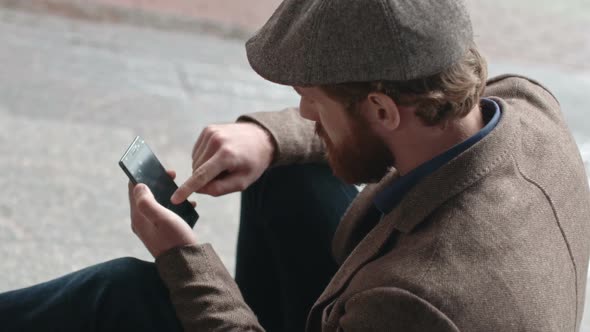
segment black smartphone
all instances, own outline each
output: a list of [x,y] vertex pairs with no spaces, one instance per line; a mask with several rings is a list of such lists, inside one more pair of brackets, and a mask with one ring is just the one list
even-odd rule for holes
[[185,220],[190,227],[194,226],[199,217],[191,203],[186,200],[180,204],[175,205],[170,202],[171,197],[178,187],[172,178],[168,174],[165,169],[149,147],[141,137],[137,136],[124,154],[119,162],[120,166],[127,175],[133,184],[143,183],[149,188],[159,203],[175,213]]

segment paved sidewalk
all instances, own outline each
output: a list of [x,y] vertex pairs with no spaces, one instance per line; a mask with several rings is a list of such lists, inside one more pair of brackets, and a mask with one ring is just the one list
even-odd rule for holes
[[94,2],[112,6],[123,7],[179,16],[185,16],[217,22],[221,24],[235,26],[240,29],[249,31],[253,31],[258,28],[266,21],[281,2],[280,0],[252,0],[248,1],[232,0],[141,0],[94,0]]
[[[135,135],[142,135],[166,167],[177,170],[179,182],[187,178],[191,170],[190,151],[202,128],[210,123],[233,122],[240,114],[260,110],[275,110],[298,104],[292,89],[271,84],[258,77],[248,66],[241,42],[185,33],[153,30],[121,25],[106,25],[0,9],[0,124],[0,244],[0,292],[40,282],[95,263],[122,256],[134,256],[149,260],[149,254],[130,230],[126,192],[128,179],[116,163]],[[233,194],[218,198],[200,195],[195,198],[201,218],[195,228],[199,241],[212,243],[230,271],[233,270],[240,196]]]
[[[499,0],[495,1],[481,0],[466,0],[474,22],[476,41],[491,61],[507,61],[556,67],[573,72],[590,72],[590,13],[590,0],[562,0],[558,2],[549,0]],[[202,32],[244,40],[254,33],[268,18],[280,3],[280,0],[261,0],[247,1],[225,0],[30,0],[0,0],[0,6],[22,9],[38,12],[48,12],[74,18],[79,18],[103,22],[133,23],[137,25]]]
[[276,0],[239,1],[231,0],[155,0],[149,1],[139,0],[0,0],[0,7],[22,10],[38,13],[48,13],[65,17],[105,23],[121,23],[159,28],[194,32],[220,36],[226,38],[245,40],[269,17],[280,2]]

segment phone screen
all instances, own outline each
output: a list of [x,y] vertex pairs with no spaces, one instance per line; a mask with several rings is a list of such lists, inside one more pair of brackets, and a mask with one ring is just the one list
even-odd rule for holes
[[179,205],[175,205],[170,202],[171,197],[178,187],[174,181],[167,173],[165,169],[146,143],[141,137],[137,136],[118,163],[128,176],[131,182],[135,184],[140,183],[147,185],[159,203],[170,210],[174,212],[182,218],[193,228],[199,216],[191,204],[186,200]]

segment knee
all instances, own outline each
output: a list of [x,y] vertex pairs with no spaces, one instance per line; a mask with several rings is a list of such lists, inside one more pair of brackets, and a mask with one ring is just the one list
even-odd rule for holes
[[300,205],[307,205],[312,207],[332,199],[337,204],[346,207],[358,194],[357,188],[353,185],[345,183],[334,175],[330,167],[323,164],[298,164],[276,167],[269,169],[249,188],[243,194],[243,201],[252,204],[256,208],[292,208],[293,204]]
[[160,278],[154,263],[147,262],[134,258],[127,257],[114,260],[91,267],[86,272],[83,280],[80,284],[83,288],[76,294],[83,297],[91,310],[91,314],[97,316],[105,331],[121,330],[130,331],[149,331],[162,330],[155,326],[167,325],[171,327],[179,325],[169,297],[169,292]]
[[107,288],[117,293],[125,293],[141,291],[143,289],[152,287],[156,283],[161,283],[155,264],[147,262],[131,257],[126,257],[113,260],[99,265],[95,267],[95,273],[90,277],[96,282],[103,286],[102,288]]
[[329,181],[339,181],[333,176],[329,166],[320,164],[295,164],[270,168],[252,185],[244,192],[244,195],[256,197],[259,200],[280,202],[290,198],[300,199],[311,192],[318,187],[317,184]]
[[336,224],[347,207],[358,193],[357,187],[345,183],[333,175],[331,170],[327,165],[315,164],[300,164],[271,168],[253,185],[242,194],[241,219],[241,224],[248,223],[250,219],[259,221],[264,227],[279,219],[281,228],[286,229],[285,225],[290,219],[299,226],[302,217],[312,222],[317,219],[334,219]]
[[147,273],[149,273],[156,268],[153,263],[148,262],[140,260],[136,258],[130,257],[123,257],[105,263],[105,269],[102,270],[108,275],[119,277],[124,276],[129,278],[138,277]]

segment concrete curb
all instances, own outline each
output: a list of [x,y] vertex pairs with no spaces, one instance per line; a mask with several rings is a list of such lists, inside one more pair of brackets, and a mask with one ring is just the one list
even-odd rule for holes
[[126,24],[136,26],[203,34],[208,34],[227,39],[246,40],[253,32],[241,26],[231,25],[203,18],[198,18],[145,10],[140,8],[120,7],[106,4],[77,0],[0,0],[0,7],[15,10],[27,11],[39,14],[48,14],[89,21],[103,23]]

